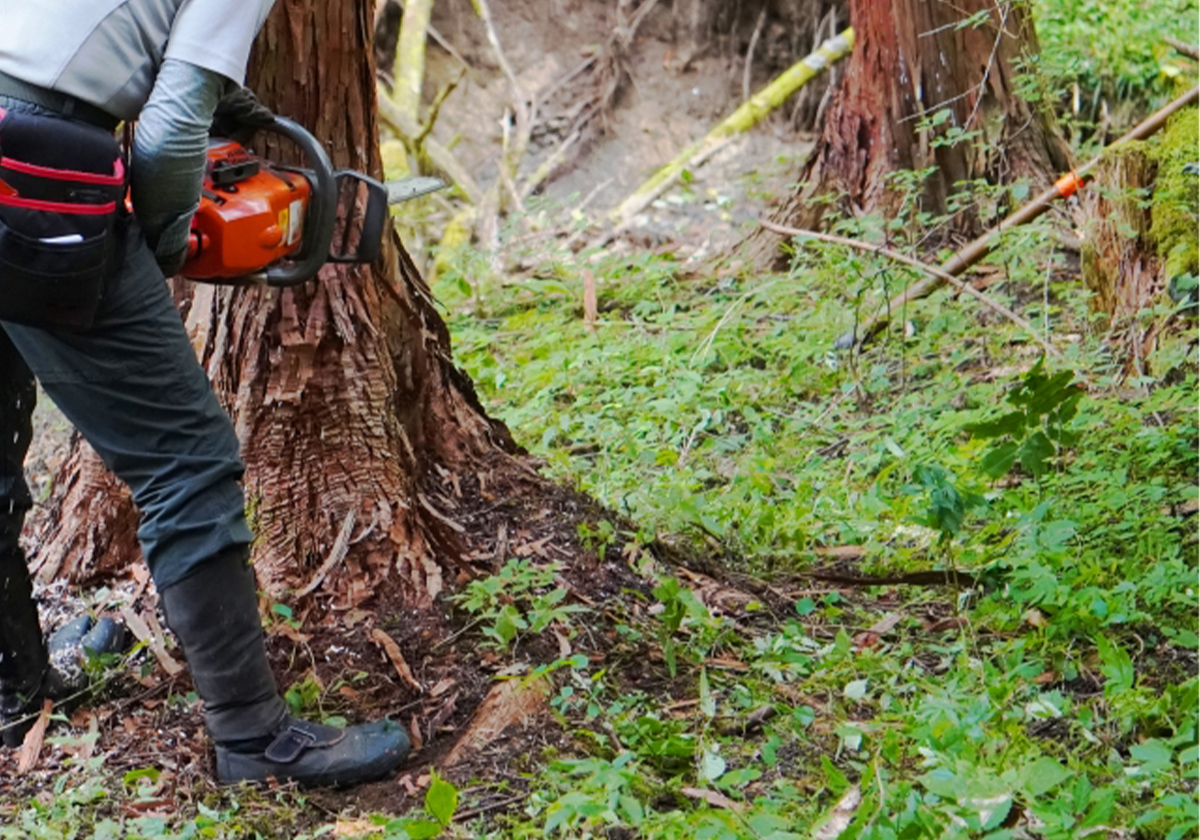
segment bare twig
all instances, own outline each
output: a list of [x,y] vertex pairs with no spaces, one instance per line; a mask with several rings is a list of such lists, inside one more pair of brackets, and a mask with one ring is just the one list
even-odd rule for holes
[[[483,197],[483,191],[465,167],[459,163],[451,151],[432,138],[426,138],[424,148],[430,159],[462,192],[471,204],[478,206]],[[398,134],[411,139],[421,136],[425,129],[407,116],[391,102],[385,91],[379,91],[377,97],[378,111],[380,119]]]
[[349,550],[350,539],[357,514],[352,507],[346,514],[334,544],[327,558],[309,582],[296,593],[296,597],[304,597],[317,589],[331,570],[344,560]]
[[1172,37],[1167,37],[1163,39],[1165,43],[1179,53],[1192,59],[1200,61],[1200,50],[1195,45],[1191,45]]
[[757,44],[765,24],[768,9],[768,5],[764,4],[758,18],[747,49],[743,75],[743,92],[742,101],[749,100],[752,92],[751,87],[753,59]]
[[1016,313],[945,271],[903,254],[883,247],[843,237],[784,226],[762,219],[761,224],[768,229],[781,234],[818,240],[853,248],[889,258],[918,269],[951,285],[957,289],[974,297],[986,306],[1008,319],[1031,335],[1050,355],[1061,358],[1063,353],[1041,337],[1035,327]]
[[581,139],[580,131],[575,131],[561,142],[558,146],[526,181],[521,185],[520,194],[522,198],[527,197],[533,193],[562,163],[570,149]]
[[428,114],[418,135],[411,140],[418,146],[424,145],[432,131],[440,114],[440,110],[449,96],[457,87],[465,75],[466,70],[462,70],[456,78],[439,90],[429,108]]
[[144,642],[149,648],[168,675],[172,677],[176,676],[184,670],[184,666],[174,659],[167,650],[161,636],[155,634],[145,620],[130,607],[126,606],[121,609],[121,614],[127,627],[139,641]]

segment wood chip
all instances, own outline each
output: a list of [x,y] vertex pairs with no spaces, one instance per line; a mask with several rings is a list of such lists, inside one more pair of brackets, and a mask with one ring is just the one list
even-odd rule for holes
[[853,641],[856,650],[862,650],[871,649],[879,645],[882,636],[892,630],[900,621],[903,617],[903,613],[893,612],[885,615],[867,630],[855,635]]
[[17,773],[22,775],[33,769],[39,757],[44,743],[44,739],[53,705],[53,701],[48,698],[43,701],[42,709],[36,721],[26,735],[23,742],[18,762]]
[[149,648],[168,675],[174,677],[183,672],[184,668],[166,649],[165,642],[161,635],[161,627],[159,634],[154,633],[145,619],[131,608],[127,606],[121,609],[121,614],[127,627],[139,641],[144,642]]
[[382,629],[374,628],[371,634],[372,640],[381,647],[387,657],[391,662],[401,679],[419,693],[424,693],[424,687],[416,680],[397,643]]
[[332,837],[360,837],[364,835],[385,833],[386,827],[382,825],[377,825],[368,819],[346,820],[339,819],[333,828]]
[[424,742],[417,716],[413,714],[410,720],[409,730],[411,739],[412,747],[413,751],[419,751],[424,747]]
[[812,548],[813,553],[820,557],[838,560],[852,561],[860,559],[866,555],[866,546],[862,545],[842,545],[844,546],[822,547]]
[[737,812],[744,810],[745,805],[732,800],[720,792],[707,789],[688,787],[683,787],[680,792],[690,798],[703,801],[714,807],[722,808]]
[[456,680],[451,677],[447,677],[440,680],[430,691],[431,697],[439,697],[444,694],[456,685]]
[[515,725],[524,725],[539,719],[544,709],[551,689],[547,681],[540,678],[514,678],[495,684],[480,705],[466,730],[441,764],[445,767],[453,767],[469,755],[476,752],[495,741],[505,729]]
[[862,800],[861,790],[855,786],[850,788],[812,832],[812,840],[836,840],[849,826]]
[[594,331],[598,316],[598,310],[597,287],[595,275],[590,270],[583,270],[581,274],[583,279],[583,298],[584,320],[585,326],[588,331]]

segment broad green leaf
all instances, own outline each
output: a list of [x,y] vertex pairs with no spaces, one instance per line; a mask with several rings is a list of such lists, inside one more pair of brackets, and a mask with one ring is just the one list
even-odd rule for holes
[[699,682],[699,696],[700,708],[704,715],[709,718],[713,718],[716,713],[716,701],[711,692],[706,669],[702,668],[700,673]]
[[425,806],[428,811],[443,826],[448,826],[457,808],[458,802],[458,792],[454,785],[442,778],[434,771],[431,776],[431,783],[425,797]]
[[710,781],[715,781],[723,775],[727,767],[727,763],[723,757],[712,748],[708,748],[703,754],[701,762],[701,774]]
[[404,835],[411,840],[430,840],[440,835],[444,828],[437,822],[430,820],[408,820],[403,826]]
[[843,693],[846,698],[856,702],[862,700],[867,694],[869,680],[866,678],[852,681],[845,686]]
[[1097,637],[1098,650],[1101,661],[1101,671],[1107,680],[1104,687],[1106,696],[1111,697],[1131,689],[1134,683],[1135,674],[1131,659],[1124,648],[1111,642],[1106,636],[1101,635]]
[[1173,751],[1159,739],[1153,738],[1130,748],[1130,757],[1142,763],[1135,771],[1136,775],[1143,776],[1152,775],[1170,769],[1173,763]]
[[1071,773],[1057,761],[1047,756],[1043,756],[1021,770],[1022,784],[1025,791],[1031,798],[1039,798],[1070,777]]
[[1026,413],[1022,410],[1015,410],[993,420],[967,424],[962,427],[975,438],[988,439],[1008,435],[1016,436],[1022,434],[1026,427]]
[[1010,441],[1001,444],[988,451],[980,462],[980,468],[983,473],[991,478],[996,479],[1001,477],[1008,473],[1018,458],[1018,445],[1014,442]]
[[1055,455],[1056,451],[1055,446],[1041,430],[1031,435],[1021,443],[1017,455],[1023,468],[1038,479],[1044,476],[1048,470],[1047,461]]
[[850,787],[849,779],[837,768],[827,756],[823,754],[821,757],[821,762],[830,790],[835,796],[839,796]]

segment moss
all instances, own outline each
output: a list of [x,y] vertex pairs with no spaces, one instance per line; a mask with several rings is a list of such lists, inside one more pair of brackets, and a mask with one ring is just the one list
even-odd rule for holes
[[1164,131],[1151,146],[1151,154],[1158,167],[1153,196],[1150,238],[1165,263],[1167,277],[1198,272],[1199,257],[1197,214],[1200,207],[1200,181],[1195,174],[1186,172],[1184,166],[1199,161],[1200,128],[1197,109],[1193,107],[1184,110],[1172,117]]

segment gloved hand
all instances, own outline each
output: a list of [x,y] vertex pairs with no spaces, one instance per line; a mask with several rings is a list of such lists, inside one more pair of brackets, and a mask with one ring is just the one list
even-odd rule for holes
[[273,125],[276,116],[258,101],[253,92],[247,87],[239,86],[220,100],[215,109],[210,136],[227,138],[242,144],[248,144],[258,130]]

